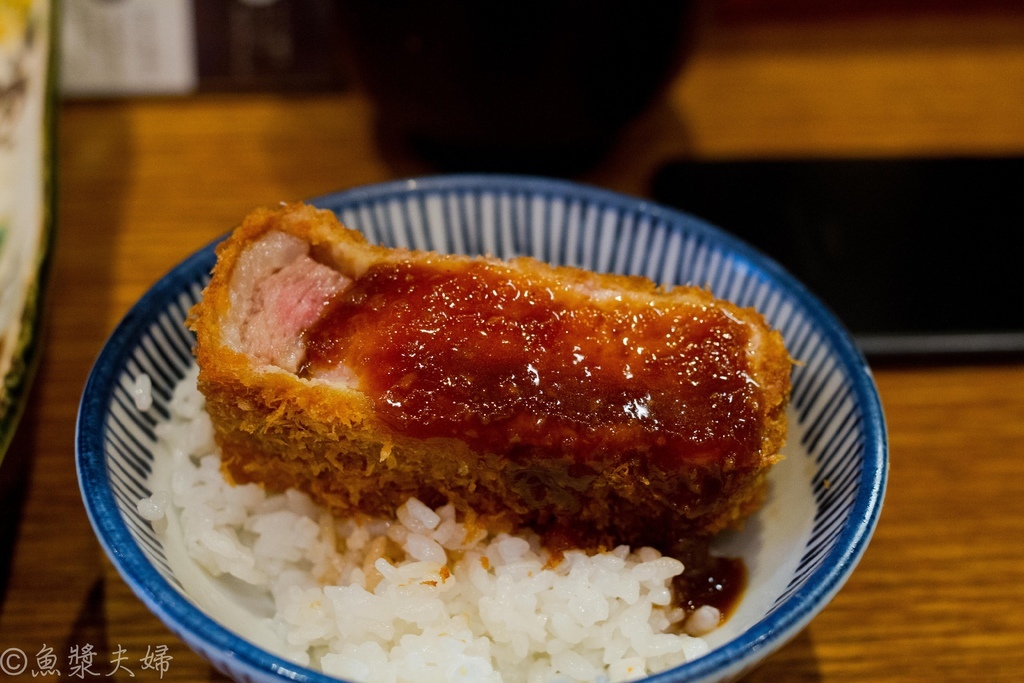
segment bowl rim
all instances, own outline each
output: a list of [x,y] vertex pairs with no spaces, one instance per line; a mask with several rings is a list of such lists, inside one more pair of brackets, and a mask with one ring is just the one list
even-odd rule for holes
[[[573,181],[520,175],[475,173],[424,176],[360,186],[313,197],[306,202],[324,208],[362,202],[378,202],[415,193],[515,192],[576,199],[645,214],[677,229],[683,226],[715,241],[787,291],[797,300],[829,342],[840,366],[847,371],[855,401],[862,414],[863,462],[853,514],[838,536],[831,552],[836,561],[819,565],[800,588],[750,628],[700,658],[643,679],[659,683],[704,680],[727,671],[737,674],[785,644],[822,609],[842,587],[864,554],[881,514],[888,474],[888,437],[880,399],[868,363],[842,324],[820,300],[776,262],[752,246],[700,218],[647,200]],[[134,540],[118,508],[107,475],[105,450],[106,416],[116,380],[139,335],[151,326],[150,311],[162,312],[173,299],[196,281],[197,270],[209,271],[213,264],[215,247],[226,235],[221,235],[173,267],[135,303],[106,340],[85,383],[76,422],[76,467],[82,499],[98,540],[124,580],[151,611],[190,646],[222,651],[236,665],[255,673],[272,673],[284,680],[325,683],[339,679],[272,654],[234,634],[197,608],[154,569]]]

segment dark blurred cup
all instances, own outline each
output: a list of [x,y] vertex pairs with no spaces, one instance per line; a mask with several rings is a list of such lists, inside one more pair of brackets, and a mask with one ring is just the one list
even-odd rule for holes
[[689,38],[691,1],[633,2],[618,0],[521,0],[517,2],[490,2],[483,0],[343,0],[340,4],[340,21],[356,76],[377,105],[378,133],[389,142],[408,145],[428,162],[444,170],[530,172],[568,174],[583,170],[600,159],[626,125],[650,105],[681,66]]

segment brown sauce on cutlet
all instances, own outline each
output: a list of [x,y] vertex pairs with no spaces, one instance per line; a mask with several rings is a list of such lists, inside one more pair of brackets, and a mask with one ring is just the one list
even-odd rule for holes
[[652,294],[649,303],[594,300],[572,291],[537,285],[520,272],[477,262],[444,263],[378,263],[332,300],[319,321],[304,333],[308,353],[300,373],[306,377],[343,363],[355,373],[361,389],[374,403],[376,415],[397,432],[417,438],[444,437],[460,439],[476,450],[506,455],[513,463],[552,459],[600,466],[639,459],[670,474],[685,465],[742,469],[759,456],[763,410],[760,389],[747,375],[748,328],[717,306],[667,302]]

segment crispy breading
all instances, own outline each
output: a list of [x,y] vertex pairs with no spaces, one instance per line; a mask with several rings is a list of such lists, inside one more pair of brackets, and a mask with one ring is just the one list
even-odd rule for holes
[[[332,213],[300,204],[254,211],[219,248],[211,282],[190,315],[189,325],[195,332],[199,380],[222,452],[225,474],[238,482],[257,481],[272,491],[297,486],[338,514],[389,515],[411,495],[434,505],[448,500],[462,510],[474,510],[498,528],[532,527],[543,533],[589,544],[648,543],[664,545],[685,534],[707,535],[738,524],[763,503],[767,473],[784,443],[791,362],[779,334],[768,328],[759,314],[713,298],[703,289],[690,287],[662,288],[642,277],[592,273],[571,267],[551,266],[526,257],[503,261],[384,248],[367,243],[360,233],[344,228]],[[309,243],[312,257],[356,281],[381,264],[415,264],[445,268],[480,267],[521,276],[566,295],[566,305],[585,305],[588,297],[616,301],[615,306],[682,305],[721,311],[751,339],[733,360],[751,389],[747,393],[755,437],[749,452],[667,461],[647,457],[640,446],[623,455],[599,450],[586,459],[559,449],[473,447],[473,440],[453,434],[425,436],[395,427],[395,420],[383,420],[380,400],[368,395],[361,385],[302,376],[261,362],[226,341],[225,329],[232,314],[232,274],[243,252],[270,231],[286,232]],[[598,429],[582,426],[581,433]]]

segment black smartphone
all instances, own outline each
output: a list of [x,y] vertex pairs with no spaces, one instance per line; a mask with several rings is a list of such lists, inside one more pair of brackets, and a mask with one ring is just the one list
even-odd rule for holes
[[824,301],[849,329],[869,359],[1024,358],[1024,253],[1019,245],[1024,219],[1020,200],[1024,176],[1024,157],[958,157],[954,158],[841,158],[701,161],[676,161],[663,166],[651,181],[653,199],[705,219],[743,239],[774,258]]

